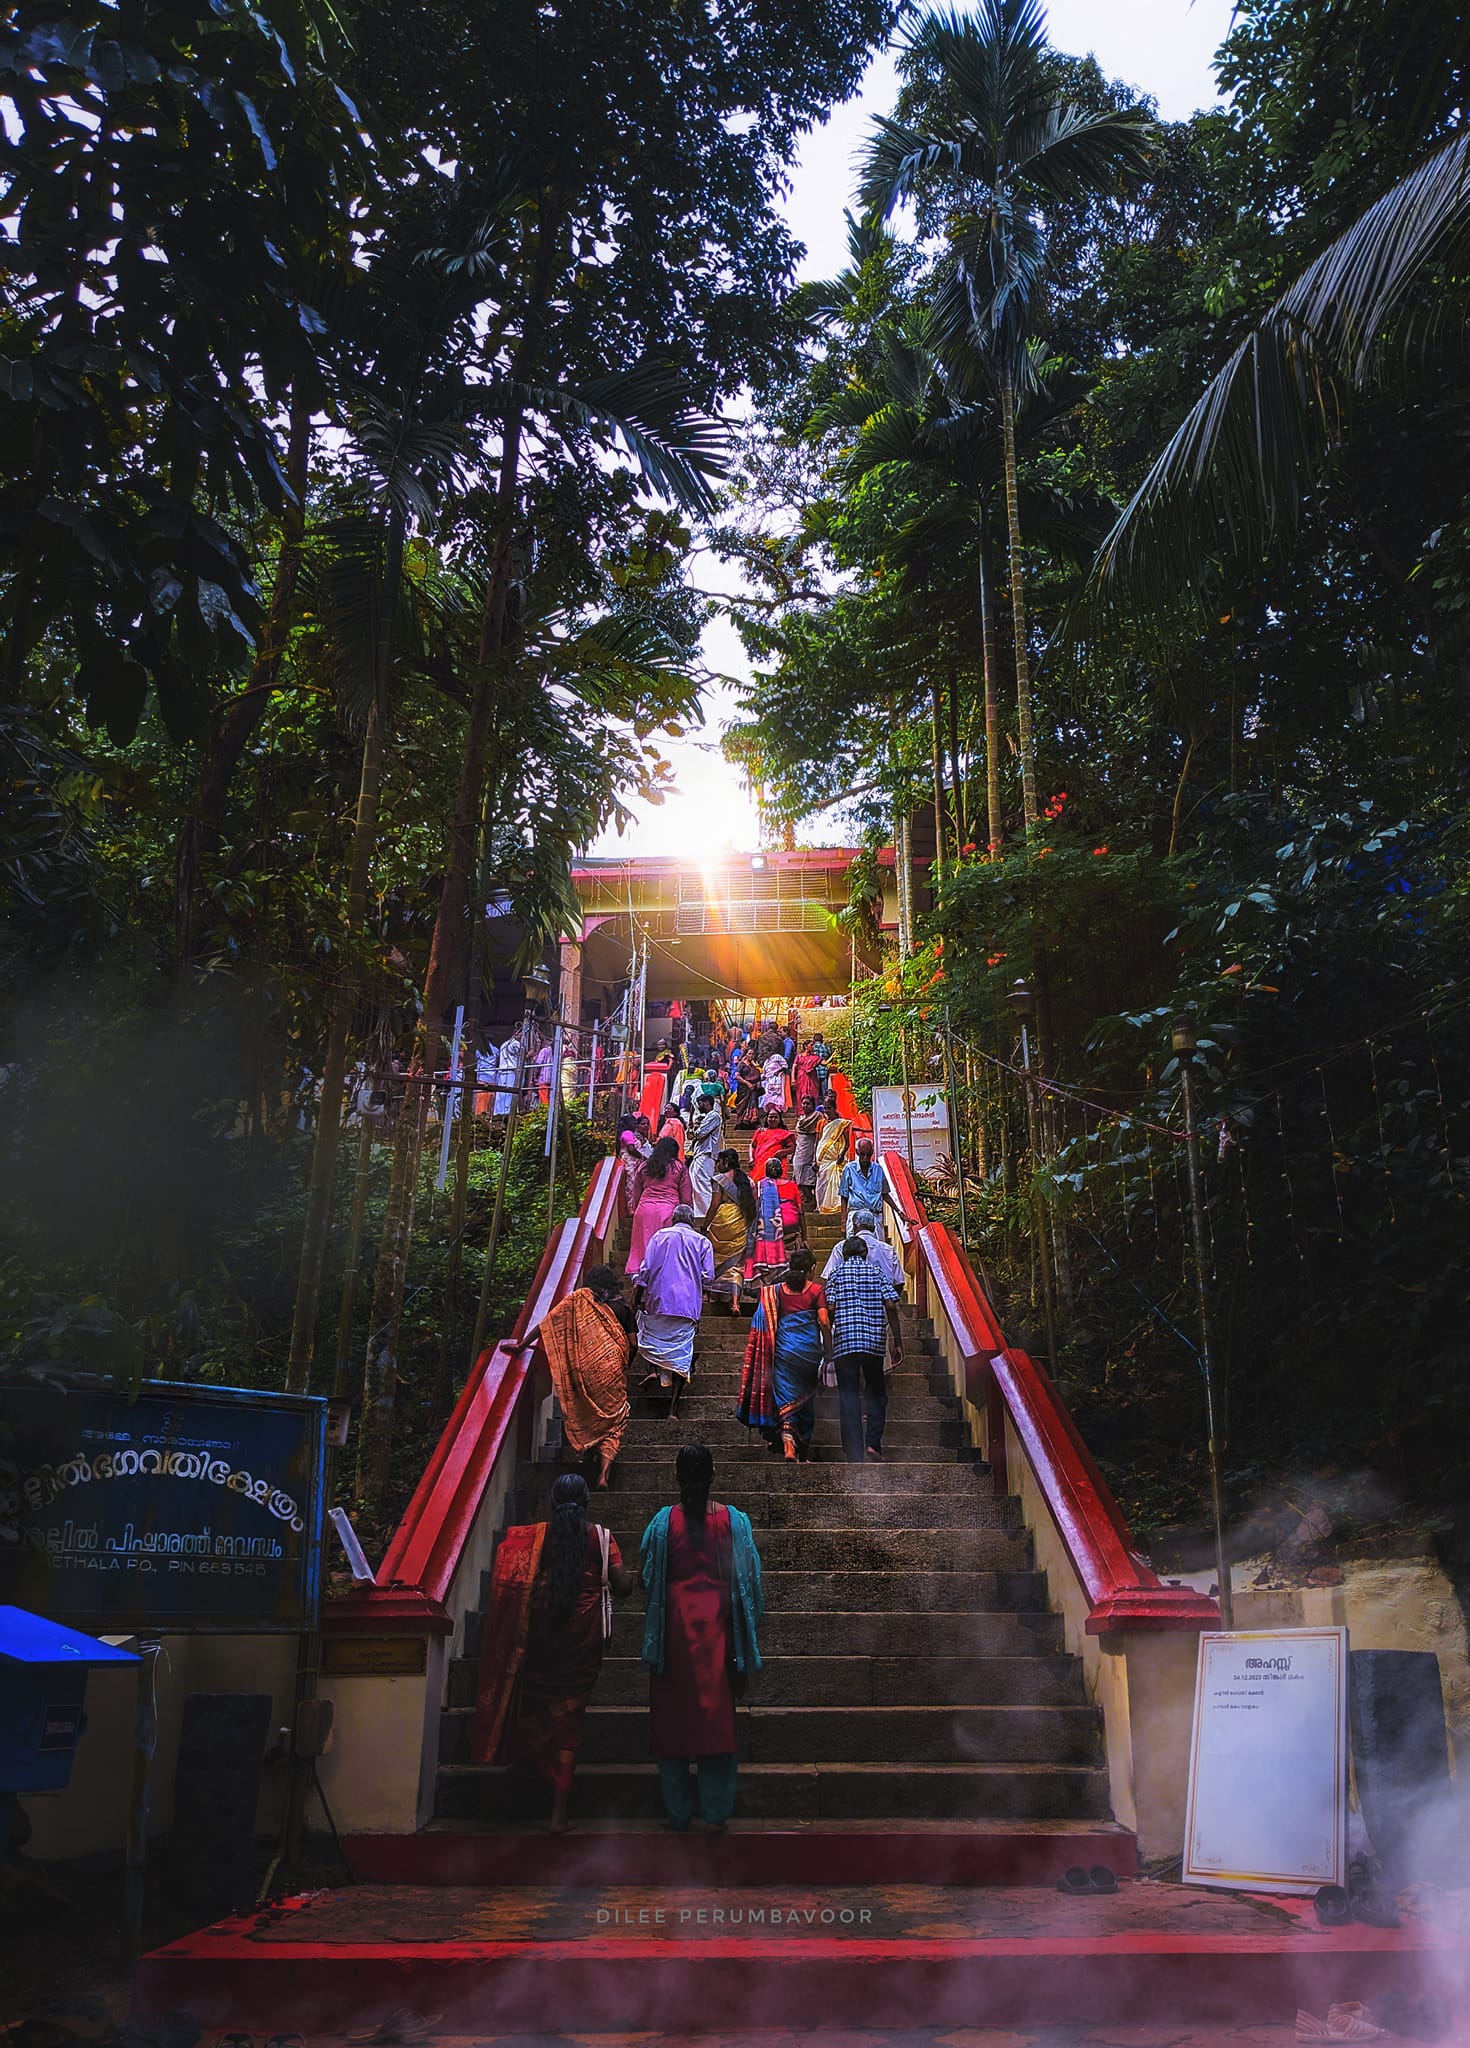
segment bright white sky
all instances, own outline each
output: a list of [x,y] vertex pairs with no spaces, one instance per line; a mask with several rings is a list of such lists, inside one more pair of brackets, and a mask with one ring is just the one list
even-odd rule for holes
[[[1233,0],[1048,0],[1051,41],[1063,51],[1094,54],[1105,71],[1154,97],[1165,119],[1181,119],[1218,98],[1211,69],[1212,56],[1228,32]],[[677,789],[662,806],[637,806],[638,820],[622,839],[610,830],[591,850],[599,855],[712,854],[725,848],[754,849],[759,838],[752,799],[719,751],[719,731],[733,709],[729,691],[706,693],[706,724],[701,731],[668,747]],[[794,165],[785,216],[808,251],[800,274],[825,278],[842,269],[846,256],[844,208],[851,203],[855,158],[866,138],[872,114],[890,110],[897,85],[894,61],[887,52],[871,63],[861,92],[807,137]],[[705,657],[716,672],[743,676],[750,671],[737,635],[727,620],[716,620],[705,634]],[[810,831],[802,837],[819,844],[823,835]],[[707,557],[701,575],[712,582]]]

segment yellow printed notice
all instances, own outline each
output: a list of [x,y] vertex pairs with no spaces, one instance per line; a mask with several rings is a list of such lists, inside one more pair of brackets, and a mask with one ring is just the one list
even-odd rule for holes
[[1345,1880],[1347,1787],[1347,1630],[1342,1627],[1255,1633],[1205,1634],[1200,1637],[1190,1760],[1183,1875],[1185,1883],[1302,1893]]

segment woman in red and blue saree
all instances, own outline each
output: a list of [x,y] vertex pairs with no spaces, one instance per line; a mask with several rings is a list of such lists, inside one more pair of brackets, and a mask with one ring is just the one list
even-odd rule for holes
[[802,1246],[793,1253],[785,1282],[762,1287],[760,1303],[751,1322],[736,1416],[749,1427],[760,1428],[773,1449],[779,1444],[787,1461],[809,1458],[822,1362],[830,1354],[831,1336],[824,1289],[812,1276],[815,1256]]
[[566,1473],[553,1483],[549,1522],[509,1527],[497,1546],[483,1631],[471,1752],[476,1762],[503,1762],[513,1776],[540,1778],[553,1794],[552,1830],[560,1833],[567,1825],[567,1805],[590,1698],[600,1672],[613,1597],[626,1597],[634,1582],[609,1531],[587,1522],[588,1488],[580,1474]]
[[657,1762],[668,1827],[686,1832],[695,1814],[695,1786],[688,1767],[695,1765],[699,1813],[709,1829],[723,1829],[733,1810],[737,1772],[735,1700],[762,1664],[756,1635],[764,1612],[761,1566],[749,1520],[738,1508],[709,1501],[714,1461],[704,1444],[685,1445],[675,1462],[680,1504],[657,1511],[641,1538],[641,1573],[647,1608],[641,1659],[650,1670],[650,1751]]

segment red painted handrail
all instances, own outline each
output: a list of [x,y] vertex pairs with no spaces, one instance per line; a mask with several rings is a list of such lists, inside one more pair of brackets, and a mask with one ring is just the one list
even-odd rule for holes
[[393,1587],[416,1587],[431,1603],[445,1602],[494,1469],[511,1436],[534,1354],[522,1341],[525,1331],[536,1327],[550,1309],[577,1286],[595,1248],[605,1244],[617,1213],[623,1177],[621,1162],[610,1157],[597,1161],[577,1215],[564,1220],[549,1240],[510,1337],[480,1354],[378,1569],[379,1586],[367,1595]]
[[914,1274],[922,1314],[925,1284],[931,1285],[960,1346],[967,1399],[988,1412],[991,1463],[999,1490],[1006,1491],[1005,1421],[1008,1417],[1089,1604],[1086,1633],[1100,1636],[1126,1629],[1197,1631],[1221,1625],[1217,1604],[1189,1588],[1166,1586],[1138,1554],[1124,1517],[1046,1371],[1025,1352],[1007,1345],[1000,1323],[960,1241],[947,1224],[930,1222],[905,1158],[891,1152],[882,1159],[892,1205],[914,1254]]

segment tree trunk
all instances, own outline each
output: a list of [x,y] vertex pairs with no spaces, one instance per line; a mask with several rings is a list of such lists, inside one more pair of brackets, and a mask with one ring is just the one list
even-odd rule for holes
[[937,682],[930,682],[931,735],[931,769],[933,792],[933,812],[936,844],[934,875],[934,900],[936,909],[942,900],[944,881],[944,864],[946,856],[943,790],[943,754],[940,734],[941,726],[940,689]]
[[998,859],[1003,849],[1003,821],[1001,787],[1001,740],[998,685],[998,654],[996,621],[989,571],[989,525],[982,506],[980,526],[979,561],[979,589],[982,635],[986,769],[987,825],[990,859]]
[[294,601],[302,557],[312,428],[310,406],[293,392],[286,457],[286,474],[294,497],[282,514],[282,534],[264,639],[256,654],[247,687],[227,703],[212,739],[191,807],[180,823],[176,849],[176,950],[180,973],[187,969],[193,953],[195,907],[201,858],[217,844],[226,795],[239,762],[264,713],[277,683],[294,612]]
[[898,956],[901,963],[907,960],[912,953],[911,852],[910,821],[906,811],[900,806],[896,820],[895,843],[896,877],[898,893]]
[[[484,803],[489,749],[506,645],[524,408],[519,398],[507,409],[487,588],[459,781],[451,811],[444,877],[431,942],[414,1068],[419,1075],[431,1078],[440,1064],[445,1016],[453,993],[460,929],[468,914]],[[429,1094],[427,1078],[417,1085],[397,1133],[387,1208],[376,1271],[364,1381],[364,1404],[358,1450],[358,1493],[379,1492],[387,1478],[396,1403],[398,1353],[409,1242],[411,1237]],[[530,303],[510,382],[521,390],[536,366],[556,247],[556,231],[548,223],[540,232]]]
[[947,689],[948,744],[951,784],[951,800],[950,807],[954,857],[958,863],[963,846],[968,842],[967,809],[961,773],[961,759],[957,679],[952,670]]
[[373,1133],[372,1120],[365,1116],[362,1121],[343,1263],[335,1357],[331,1392],[334,1399],[345,1400],[349,1395],[352,1334],[361,1243],[371,1176]]
[[1018,739],[1022,775],[1024,824],[1028,837],[1035,834],[1040,819],[1032,713],[1032,698],[1023,571],[1017,469],[1014,380],[1009,368],[1002,381],[1002,420],[1009,568],[1017,694]]
[[[356,991],[350,960],[342,969],[333,998],[314,1145],[287,1373],[287,1390],[302,1391],[309,1383],[336,1168],[344,1082]],[[344,930],[348,948],[355,944],[365,924],[371,859],[375,846],[385,748],[385,723],[393,634],[404,543],[404,515],[392,511],[385,550],[373,692],[364,739],[358,798],[349,868]]]

